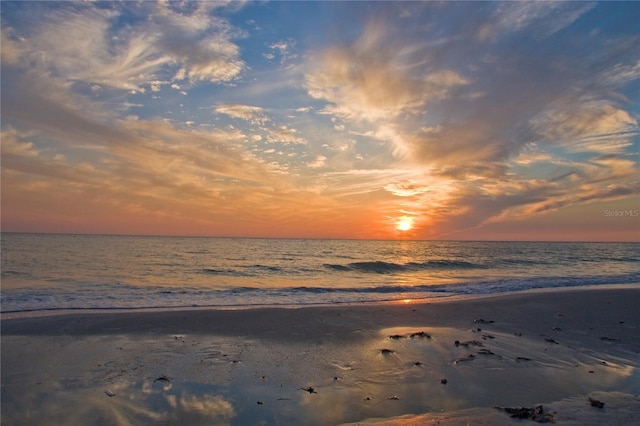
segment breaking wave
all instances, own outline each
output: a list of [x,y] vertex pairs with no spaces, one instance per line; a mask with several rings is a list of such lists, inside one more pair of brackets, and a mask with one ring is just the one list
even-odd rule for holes
[[451,270],[462,269],[485,269],[486,267],[482,265],[464,261],[444,260],[432,260],[424,262],[416,262],[398,263],[379,261],[369,261],[349,263],[345,265],[339,264],[324,264],[324,267],[336,271],[355,271],[359,272],[385,274],[397,272],[406,272],[435,269],[440,270],[453,269]]

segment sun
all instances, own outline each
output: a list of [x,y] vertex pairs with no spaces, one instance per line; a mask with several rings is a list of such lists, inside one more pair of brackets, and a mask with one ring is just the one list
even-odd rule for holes
[[398,219],[396,223],[396,228],[397,230],[405,232],[411,230],[413,227],[413,218],[407,216],[403,216],[399,218]]

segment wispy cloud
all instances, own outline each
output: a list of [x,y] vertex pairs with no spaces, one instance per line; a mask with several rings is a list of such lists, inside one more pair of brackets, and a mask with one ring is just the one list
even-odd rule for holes
[[[228,82],[238,78],[246,64],[239,58],[239,48],[232,40],[242,35],[223,19],[214,17],[205,2],[189,13],[173,10],[164,3],[142,3],[134,13],[141,18],[153,12],[153,19],[138,22],[136,27],[116,26],[121,15],[111,8],[90,4],[77,4],[49,11],[43,16],[39,15],[33,18],[40,20],[31,33],[19,41],[11,41],[6,55],[12,63],[17,62],[55,78],[69,82],[84,82],[135,91],[146,91],[153,83],[161,81],[167,84],[187,79],[194,81]],[[2,37],[11,40],[6,34]]]
[[446,69],[430,70],[426,63],[422,67],[408,65],[406,56],[394,43],[390,43],[385,36],[387,23],[375,20],[367,26],[359,39],[349,46],[333,47],[316,53],[313,58],[310,71],[306,75],[307,90],[312,97],[327,101],[326,111],[344,120],[364,120],[369,122],[384,121],[408,113],[417,113],[419,108],[431,101],[446,98],[450,90],[469,83],[466,79],[455,71]]
[[569,26],[585,13],[594,8],[596,2],[582,2],[578,5],[560,1],[547,1],[543,2],[501,2],[487,23],[480,27],[476,37],[482,40],[497,37],[506,33],[520,32],[531,29],[535,37],[541,38],[550,36]]
[[251,122],[254,124],[263,124],[268,121],[268,118],[264,115],[263,108],[259,107],[246,105],[231,104],[229,105],[222,105],[218,106],[214,109],[216,113],[225,114],[231,117],[246,120]]
[[631,138],[638,134],[638,122],[628,112],[605,100],[592,101],[586,100],[579,102],[573,105],[551,105],[531,120],[532,127],[543,139],[547,143],[558,143],[571,152],[620,153],[632,144]]

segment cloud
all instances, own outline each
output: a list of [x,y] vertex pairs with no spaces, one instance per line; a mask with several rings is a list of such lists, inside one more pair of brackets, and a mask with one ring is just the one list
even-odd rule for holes
[[1,62],[7,65],[11,65],[16,64],[19,60],[22,54],[20,44],[20,42],[12,37],[10,33],[13,32],[11,28],[3,25],[0,29],[0,45],[3,47],[0,50],[0,56]]
[[599,100],[601,101],[584,101],[568,106],[550,106],[531,120],[532,128],[548,143],[558,143],[571,152],[621,153],[632,144],[631,138],[638,134],[638,122],[628,112],[617,107],[609,101]]
[[429,192],[429,187],[411,181],[399,183],[393,183],[385,185],[384,189],[390,192],[394,195],[402,197],[410,197],[422,194]]
[[65,81],[80,81],[97,83],[125,90],[141,90],[141,85],[154,78],[153,72],[168,60],[156,54],[153,48],[155,35],[130,35],[124,40],[112,43],[108,36],[110,29],[110,22],[117,14],[113,11],[95,7],[75,5],[53,10],[44,17],[38,15],[33,19],[42,19],[41,25],[36,25],[33,33],[23,35],[22,54],[19,61],[20,65],[44,73],[50,78],[61,78]]
[[582,2],[578,4],[559,1],[547,1],[543,2],[504,2],[499,4],[489,22],[480,27],[476,35],[479,40],[486,40],[501,34],[517,32],[531,29],[539,38],[548,37],[569,26],[581,16],[595,7],[596,2]]
[[502,129],[493,127],[491,121],[474,121],[464,125],[439,126],[424,128],[407,138],[407,142],[411,149],[412,156],[419,161],[437,165],[443,170],[450,170],[462,167],[470,171],[483,169],[490,173],[511,155],[511,149],[515,147],[503,139],[500,133]]
[[515,165],[521,165],[526,166],[531,165],[535,163],[551,163],[554,161],[554,157],[550,154],[539,149],[536,143],[532,143],[523,149],[511,162]]
[[34,143],[19,137],[18,133],[15,129],[9,128],[9,129],[0,133],[2,137],[2,151],[3,159],[10,157],[36,157],[39,155],[39,151],[34,148]]
[[[18,50],[15,42],[7,42],[7,52],[3,54],[9,65],[18,64],[26,68],[36,69],[52,78],[58,78],[68,82],[79,81],[99,84],[122,90],[144,92],[146,85],[157,90],[159,82],[170,85],[173,81],[188,79],[194,83],[202,80],[217,83],[226,83],[238,78],[245,67],[245,63],[239,58],[239,47],[231,40],[241,36],[226,20],[213,15],[206,3],[200,4],[192,11],[174,10],[163,3],[140,5],[152,18],[133,27],[115,25],[125,12],[117,7],[104,8],[99,5],[71,3],[33,16],[33,20],[40,20],[39,24],[33,26],[34,30],[20,34],[19,56],[16,60]],[[11,40],[3,34],[3,52],[5,38]]]
[[[390,199],[390,194],[392,191],[385,190],[385,186],[390,185],[390,182],[405,182],[414,178],[421,173],[410,169],[395,169],[391,168],[379,169],[353,169],[342,171],[328,171],[314,177],[315,180],[321,183],[326,190],[325,194],[333,196],[346,197],[357,195],[369,195],[373,193],[379,193],[384,199]],[[435,179],[431,184],[436,185]]]
[[226,19],[215,16],[216,3],[197,3],[195,7],[175,10],[176,4],[159,2],[155,6],[152,16],[152,21],[147,28],[143,27],[140,31],[158,35],[151,47],[152,52],[163,57],[168,64],[177,63],[180,67],[173,77],[174,80],[208,81],[216,83],[228,82],[237,78],[246,66],[240,58],[239,47],[231,40],[243,37],[242,33],[232,27]]
[[279,41],[281,42],[273,43],[268,47],[270,48],[278,51],[284,53],[286,53],[289,48],[289,43],[284,41]]
[[618,87],[633,81],[640,79],[640,60],[637,59],[635,63],[621,63],[617,64],[605,72],[603,78],[607,84],[614,87]]
[[[124,197],[141,200],[159,196],[168,200],[178,200],[187,194],[193,196],[188,202],[207,203],[210,198],[220,193],[221,182],[225,179],[267,188],[271,185],[278,185],[265,165],[240,147],[246,136],[238,131],[180,129],[163,120],[142,120],[132,116],[120,118],[117,111],[106,109],[106,105],[91,102],[83,96],[72,94],[63,87],[36,79],[31,72],[13,80],[14,84],[3,91],[3,117],[21,128],[29,129],[28,133],[12,130],[3,134],[8,140],[7,150],[3,139],[3,169],[27,171],[36,176],[77,182],[89,191],[95,191],[98,187],[103,195],[111,194],[114,201]],[[34,141],[46,141],[47,151],[40,149]],[[54,161],[54,156],[62,154],[69,162]],[[91,170],[86,170],[85,164],[91,164]]]
[[242,119],[250,122],[254,124],[264,124],[270,120],[264,115],[263,108],[254,106],[234,104],[229,104],[227,105],[222,105],[215,107],[214,111],[220,114],[224,114],[234,118]]
[[[270,193],[274,187],[288,188],[288,184],[277,180],[266,165],[238,147],[245,136],[237,131],[210,131],[177,129],[167,121],[119,117],[120,111],[109,103],[102,103],[76,90],[77,82],[91,82],[93,87],[140,91],[147,87],[156,90],[170,83],[171,74],[163,71],[177,65],[177,56],[160,52],[168,41],[161,29],[173,31],[175,47],[191,38],[199,40],[213,50],[222,45],[229,31],[224,22],[211,18],[199,7],[189,15],[167,10],[164,15],[154,15],[159,22],[148,21],[132,27],[113,27],[113,20],[119,17],[120,10],[89,5],[70,4],[66,7],[57,8],[45,17],[34,15],[34,19],[44,19],[31,33],[11,34],[3,26],[3,52],[10,58],[3,62],[3,80],[8,77],[13,84],[2,86],[3,119],[28,132],[16,130],[3,132],[3,181],[12,187],[4,193],[12,200],[39,198],[43,205],[52,203],[52,211],[61,209],[51,200],[52,194],[72,206],[74,197],[82,197],[87,209],[96,209],[96,218],[110,211],[199,220],[200,212],[246,186],[252,186],[254,193]],[[197,65],[208,63],[209,55],[193,61],[182,58],[181,67],[194,70],[190,77],[216,79],[219,74],[208,74]],[[4,39],[11,39],[11,50],[4,51]],[[220,66],[215,62],[209,62],[219,72]],[[197,46],[190,54],[199,55]],[[59,187],[54,193],[49,191],[53,186]],[[225,29],[216,34],[216,26]],[[168,79],[158,79],[163,72]]]
[[255,142],[264,141],[271,144],[275,143],[289,145],[304,145],[308,143],[300,134],[297,129],[289,127],[286,125],[273,125],[272,121],[266,114],[266,110],[260,107],[236,104],[231,104],[227,105],[221,105],[214,108],[215,113],[224,114],[234,118],[241,119],[259,127],[253,131],[262,133],[264,136],[255,132],[248,138]]
[[82,146],[88,149],[94,146],[94,141],[101,141],[116,145],[127,139],[118,128],[107,124],[113,118],[115,111],[107,106],[92,102],[85,96],[75,94],[69,90],[69,86],[56,80],[51,80],[43,77],[35,71],[17,72],[13,70],[8,70],[3,74],[12,74],[12,85],[3,86],[2,98],[3,106],[3,118],[8,119],[17,127],[29,130],[58,141],[61,145]]
[[[3,132],[2,167],[3,201],[13,209],[2,216],[5,223],[26,224],[41,230],[41,211],[47,211],[48,223],[60,231],[73,229],[91,231],[96,225],[106,232],[139,232],[193,234],[212,233],[220,235],[273,235],[259,225],[266,221],[298,223],[288,212],[315,214],[315,208],[332,205],[329,199],[308,193],[305,188],[281,172],[280,165],[270,165],[246,149],[247,134],[234,128],[220,129],[200,126],[178,127],[169,120],[121,116],[121,111],[69,90],[69,86],[44,78],[34,71],[12,76],[13,84],[3,89],[3,119],[16,126]],[[294,127],[280,126],[262,130],[271,143],[300,144],[305,140]],[[259,117],[260,110],[235,106],[225,111],[246,118]],[[303,233],[306,225],[301,222],[295,228]],[[127,218],[127,224],[120,223],[122,216]]]
[[307,142],[303,137],[299,135],[298,131],[294,128],[290,128],[285,125],[268,129],[266,139],[268,143],[293,144],[305,145]]
[[582,163],[576,168],[580,168],[587,181],[591,184],[597,184],[602,183],[609,185],[613,183],[621,184],[629,184],[633,185],[638,173],[638,167],[636,162],[626,158],[620,158],[614,155],[604,155],[593,159],[587,163]]
[[544,213],[553,212],[566,207],[628,197],[638,193],[640,187],[637,181],[637,165],[633,161],[612,156],[607,156],[587,162],[576,162],[568,164],[569,170],[554,177],[532,178],[521,177],[514,174],[494,178],[482,177],[453,183],[455,190],[448,192],[448,197],[438,208],[435,213],[431,207],[428,211],[416,206],[415,210],[426,216],[432,216],[434,228],[442,233],[431,236],[443,237],[468,232],[485,225],[502,221],[527,220]]
[[614,186],[605,188],[585,188],[578,193],[568,194],[562,197],[558,197],[554,199],[542,201],[532,208],[530,213],[535,215],[544,212],[557,210],[566,206],[591,202],[598,201],[603,201],[621,198],[636,194],[640,191],[640,185],[635,185],[635,187],[630,187],[615,185]]
[[430,101],[445,98],[452,89],[468,84],[467,80],[455,71],[447,69],[437,69],[433,70],[423,67],[407,66],[406,57],[398,47],[385,39],[386,23],[375,21],[367,26],[360,38],[350,45],[325,49],[315,54],[306,77],[306,88],[311,97],[328,101],[325,111],[345,120],[361,120],[372,122],[379,120],[387,121],[400,115],[413,112]]
[[299,56],[295,53],[293,53],[296,43],[296,41],[292,39],[282,40],[269,44],[268,47],[271,51],[262,55],[266,58],[270,60],[275,59],[276,55],[280,57],[280,63],[284,64],[293,60]]
[[314,160],[306,164],[309,168],[316,169],[321,168],[326,166],[326,163],[327,157],[320,155],[318,155]]

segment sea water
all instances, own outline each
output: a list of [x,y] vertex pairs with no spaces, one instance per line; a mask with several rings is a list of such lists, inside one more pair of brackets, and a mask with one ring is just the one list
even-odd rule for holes
[[267,239],[34,234],[2,233],[1,238],[1,312],[66,309],[109,309],[211,306],[237,307],[353,303],[497,293],[540,288],[636,283],[640,282],[640,243],[482,242]]

